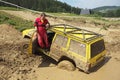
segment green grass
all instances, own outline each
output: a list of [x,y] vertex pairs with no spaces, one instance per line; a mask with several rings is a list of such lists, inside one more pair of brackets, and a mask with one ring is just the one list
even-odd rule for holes
[[79,15],[71,13],[61,13],[63,12],[55,13],[49,13],[48,11],[48,13],[57,17],[61,17],[62,15],[62,17],[67,16],[79,16]]
[[11,10],[15,11],[20,10],[24,10],[16,7],[8,7],[0,6],[0,10]]
[[1,11],[0,12],[0,24],[8,24],[14,26],[17,30],[22,31],[25,29],[28,29],[33,27],[33,22],[31,21],[23,20],[22,18],[16,17],[14,16]]

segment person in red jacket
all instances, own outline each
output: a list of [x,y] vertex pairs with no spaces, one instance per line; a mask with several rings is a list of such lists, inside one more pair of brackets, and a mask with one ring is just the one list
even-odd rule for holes
[[36,29],[37,27],[37,31],[38,43],[41,48],[49,48],[50,46],[48,40],[48,38],[46,28],[50,27],[50,23],[49,22],[46,18],[46,14],[45,13],[41,13],[40,17],[36,18],[34,25]]

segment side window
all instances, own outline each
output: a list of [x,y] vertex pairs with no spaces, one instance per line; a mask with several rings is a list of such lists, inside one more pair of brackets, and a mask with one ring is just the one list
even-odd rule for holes
[[71,40],[70,44],[69,51],[73,52],[77,54],[81,54],[80,55],[85,57],[86,55],[86,45],[79,42],[77,42],[73,40]]
[[65,37],[60,35],[57,35],[54,42],[55,43],[59,46],[64,47],[65,48],[67,44],[68,38]]

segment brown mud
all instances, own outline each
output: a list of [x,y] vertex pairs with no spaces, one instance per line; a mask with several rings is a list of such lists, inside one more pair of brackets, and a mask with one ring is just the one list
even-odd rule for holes
[[[24,44],[29,42],[29,41],[22,38],[22,34],[13,27],[12,26],[3,24],[4,25],[0,25],[0,80],[120,80],[120,76],[119,78],[120,72],[120,33],[119,28],[111,28],[106,31],[107,30],[101,30],[100,32],[100,27],[81,27],[98,33],[105,35],[104,36],[107,53],[107,57],[105,64],[100,67],[100,68],[89,74],[87,74],[83,72],[78,70],[71,72],[59,69],[53,65],[56,63],[52,59],[44,55],[38,55],[40,56],[34,55],[30,56],[26,54],[21,51],[21,46]],[[31,14],[29,14],[33,16],[29,20],[33,20],[36,16],[34,16]],[[13,13],[17,15],[18,13],[14,11]],[[54,20],[50,19],[53,23],[54,23]],[[62,19],[61,22],[64,22]],[[119,25],[116,26],[120,27]],[[24,18],[26,18],[25,16]]]

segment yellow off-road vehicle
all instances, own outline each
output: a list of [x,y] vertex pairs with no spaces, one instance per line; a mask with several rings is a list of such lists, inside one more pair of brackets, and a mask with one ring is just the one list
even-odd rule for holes
[[36,34],[35,29],[31,29],[25,30],[23,32],[23,37],[27,37],[31,38],[29,46],[29,54],[31,54],[35,52],[35,51],[39,52],[38,51],[43,53],[47,55],[52,58],[58,62],[58,67],[61,68],[69,70],[75,70],[75,66],[76,67],[88,73],[90,69],[97,65],[99,63],[103,60],[104,60],[106,52],[105,48],[104,39],[103,41],[103,36],[99,34],[86,30],[75,27],[68,25],[64,24],[60,24],[58,25],[54,25],[49,29],[47,35],[48,33],[48,38],[51,45],[50,50],[51,51],[45,51],[45,50],[40,48],[37,43],[37,37],[34,35]]

